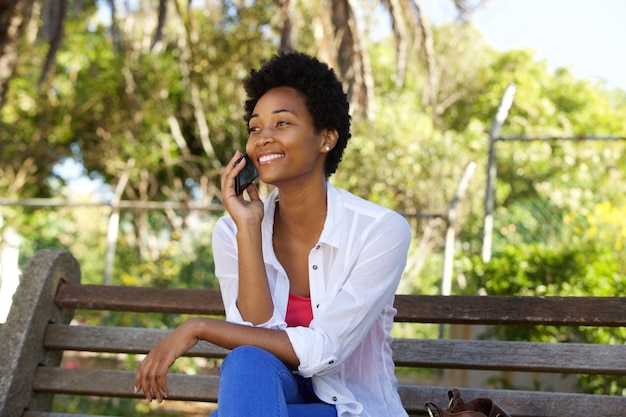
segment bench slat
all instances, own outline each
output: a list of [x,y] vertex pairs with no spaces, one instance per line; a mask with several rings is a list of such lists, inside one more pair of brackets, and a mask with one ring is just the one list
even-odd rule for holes
[[626,345],[607,345],[568,343],[519,342],[484,340],[431,339],[396,339],[393,343],[394,359],[397,366],[434,368],[488,370],[521,371],[555,373],[575,373],[613,375],[626,375]]
[[[565,417],[595,415],[610,416],[620,416],[626,408],[626,397],[563,393],[460,388],[460,392],[466,401],[479,397],[490,397],[514,417]],[[135,373],[131,371],[71,369],[39,367],[36,373],[34,389],[40,392],[72,394],[78,395],[110,396],[132,398],[142,398],[141,394],[135,394],[133,390]],[[168,400],[202,401],[215,402],[217,394],[218,376],[169,374],[168,380],[171,390]],[[447,402],[447,388],[409,385],[400,385],[399,392],[405,407],[409,412],[424,414],[424,402],[435,401],[443,404]]]
[[55,298],[56,304],[63,308],[136,312],[149,312],[181,314],[194,314],[221,315],[225,314],[220,292],[218,290],[178,288],[141,287],[75,284],[64,283],[60,285]]
[[[465,296],[457,295],[449,296],[397,295],[394,304],[399,313],[395,321],[402,322],[460,324],[507,324],[532,325],[599,326],[617,327],[626,326],[626,297],[543,297],[521,296]],[[507,306],[504,312],[502,306]]]
[[[44,345],[47,349],[56,350],[70,350],[109,353],[121,353],[138,354],[147,353],[159,342],[171,332],[172,330],[124,327],[90,326],[80,326],[49,324],[44,340]],[[225,358],[229,350],[201,340],[184,355],[188,356],[214,358]]]
[[[614,375],[626,375],[626,345],[600,345],[565,343],[542,343],[462,340],[412,339],[395,339],[392,346],[396,366],[434,368],[529,371],[534,372],[579,373]],[[94,326],[72,326],[50,324],[48,328],[44,343],[47,349],[119,353],[146,353],[168,334],[170,330],[137,328],[118,328]],[[185,355],[212,358],[223,358],[229,351],[207,342],[200,342]]]
[[22,415],[22,417],[118,417],[116,416],[108,416],[88,414],[82,414],[64,413],[52,412],[34,411],[30,411],[26,410]]
[[[626,407],[626,397],[585,394],[578,394],[532,391],[475,389],[470,388],[459,388],[463,400],[467,402],[475,398],[484,397],[490,398],[507,412],[514,417],[573,417],[592,416],[615,417],[624,415]],[[400,385],[399,392],[406,410],[412,413],[425,414],[424,406],[425,402],[432,401],[442,404],[448,404],[447,387]]]
[[[397,295],[395,305],[398,310],[396,322],[407,322],[461,324],[491,324],[558,325],[575,326],[582,325],[605,326],[626,326],[626,297],[542,297],[520,296],[451,296]],[[220,291],[211,289],[192,289],[87,285],[65,283],[60,285],[55,301],[60,307],[82,309],[140,312],[154,312],[188,314],[225,315]],[[506,313],[502,311],[501,305],[507,305]]]
[[[55,393],[75,395],[88,395],[109,397],[138,398],[144,398],[141,393],[134,394],[135,372],[131,371],[95,369],[73,369],[46,367],[39,366],[37,369],[33,386],[34,392]],[[167,379],[170,392],[168,399],[172,400],[217,402],[218,375],[195,375],[175,374],[169,373]]]

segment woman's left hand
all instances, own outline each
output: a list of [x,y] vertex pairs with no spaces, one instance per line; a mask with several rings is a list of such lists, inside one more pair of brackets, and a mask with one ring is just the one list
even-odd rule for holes
[[181,325],[177,328],[153,348],[140,365],[136,375],[135,392],[143,391],[146,400],[150,402],[155,398],[159,404],[170,394],[166,382],[166,374],[176,359],[182,355],[195,345],[199,339],[194,333],[193,328],[193,318]]

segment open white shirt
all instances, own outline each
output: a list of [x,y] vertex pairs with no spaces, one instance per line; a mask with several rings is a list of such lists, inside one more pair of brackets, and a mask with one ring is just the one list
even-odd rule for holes
[[[390,331],[396,311],[393,305],[394,295],[405,266],[411,235],[410,227],[404,218],[393,211],[367,201],[327,183],[327,216],[318,244],[311,249],[309,256],[309,278],[313,316],[309,327],[287,327],[285,320],[289,291],[289,279],[273,252],[272,235],[277,191],[264,201],[265,211],[262,227],[263,257],[274,304],[274,313],[269,321],[258,327],[285,329],[300,362],[298,373],[305,377],[312,377],[315,392],[322,401],[336,405],[338,417],[366,416],[371,417],[398,417],[407,415],[399,398],[390,345],[391,341]],[[243,320],[237,307],[238,281],[238,251],[235,224],[229,215],[218,220],[213,233],[213,246],[216,274],[219,280],[228,322],[253,325]]]

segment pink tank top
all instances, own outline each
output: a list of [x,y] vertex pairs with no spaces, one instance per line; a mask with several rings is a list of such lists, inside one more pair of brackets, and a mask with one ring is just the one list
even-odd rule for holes
[[296,326],[308,327],[313,318],[311,302],[310,298],[290,293],[288,303],[286,315],[285,319],[288,327],[298,327]]

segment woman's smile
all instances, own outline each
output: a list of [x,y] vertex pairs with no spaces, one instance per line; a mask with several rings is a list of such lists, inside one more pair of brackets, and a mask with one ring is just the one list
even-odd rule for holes
[[258,156],[258,160],[260,165],[268,165],[280,159],[284,158],[285,155],[281,153],[267,153]]

